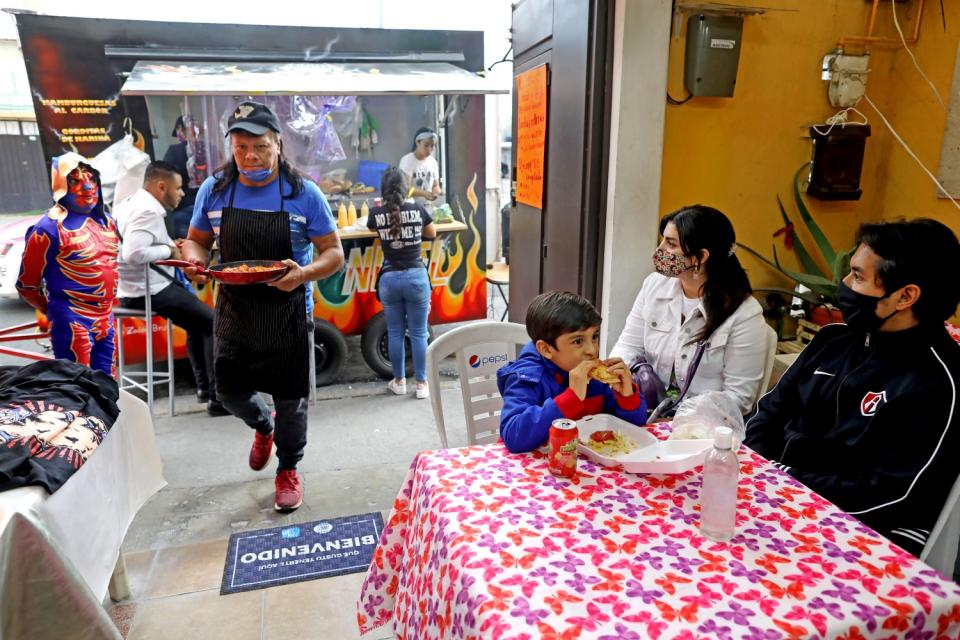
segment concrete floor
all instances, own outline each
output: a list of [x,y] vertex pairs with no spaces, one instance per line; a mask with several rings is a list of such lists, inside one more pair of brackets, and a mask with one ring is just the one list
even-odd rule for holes
[[[387,515],[416,452],[441,447],[429,400],[416,400],[412,392],[402,398],[389,393],[382,382],[328,386],[323,393],[330,398],[318,401],[309,411],[308,445],[298,469],[304,482],[304,505],[291,515],[278,514],[273,510],[275,458],[266,469],[254,473],[246,463],[254,432],[233,416],[211,418],[203,411],[156,418],[155,429],[168,485],[143,506],[123,542],[125,551],[157,549],[219,539],[234,532],[374,511]],[[453,427],[447,434],[451,446],[464,446],[466,439],[458,381],[446,379],[442,393],[445,414]],[[180,406],[198,411],[201,406],[184,395]]]

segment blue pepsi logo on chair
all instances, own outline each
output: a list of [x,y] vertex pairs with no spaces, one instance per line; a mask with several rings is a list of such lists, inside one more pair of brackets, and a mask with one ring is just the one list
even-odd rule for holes
[[473,368],[478,368],[482,366],[493,364],[505,364],[509,361],[509,357],[507,353],[501,353],[503,354],[490,355],[486,356],[472,355],[468,358],[469,365]]

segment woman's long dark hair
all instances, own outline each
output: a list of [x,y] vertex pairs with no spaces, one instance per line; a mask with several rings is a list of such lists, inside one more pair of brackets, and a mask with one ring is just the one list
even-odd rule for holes
[[408,191],[407,181],[402,171],[396,167],[390,167],[383,174],[381,180],[381,194],[389,216],[390,227],[388,236],[393,239],[399,239],[401,227],[401,210]]
[[414,139],[413,144],[411,151],[416,151],[417,145],[416,138],[420,135],[424,133],[432,133],[436,138],[436,132],[432,129],[428,127],[420,127],[414,135]]
[[[283,197],[296,197],[304,190],[304,180],[309,179],[292,165],[288,162],[283,153],[282,142],[278,134],[274,132],[275,140],[280,147],[279,164],[279,176],[290,184],[292,191]],[[215,170],[213,175],[217,176],[212,190],[213,194],[221,192],[240,175],[238,167],[231,151],[227,162]]]
[[[728,218],[721,211],[702,205],[691,205],[670,213],[661,220],[659,229],[662,236],[667,224],[672,222],[677,229],[680,245],[684,255],[693,259],[695,264],[704,270],[705,282],[701,290],[706,316],[706,324],[700,335],[695,336],[691,342],[705,340],[735,312],[752,291],[748,277],[735,254],[735,235],[733,227]],[[708,250],[709,256],[705,263],[700,264],[700,256],[703,249]]]

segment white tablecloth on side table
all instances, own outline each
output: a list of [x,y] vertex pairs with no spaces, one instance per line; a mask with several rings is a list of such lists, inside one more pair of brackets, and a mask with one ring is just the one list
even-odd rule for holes
[[13,601],[25,602],[34,611],[45,611],[48,617],[59,618],[63,610],[56,604],[91,602],[98,608],[105,595],[129,525],[146,500],[165,485],[152,422],[146,403],[121,390],[119,404],[121,412],[115,424],[90,458],[58,491],[50,495],[41,487],[31,486],[0,493],[0,615],[0,629],[9,631],[10,614],[29,615],[6,607]]

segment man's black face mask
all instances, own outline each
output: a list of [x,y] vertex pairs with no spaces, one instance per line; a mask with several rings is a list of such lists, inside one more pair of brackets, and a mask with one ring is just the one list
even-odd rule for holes
[[878,303],[891,294],[877,297],[856,292],[841,281],[838,288],[838,306],[846,323],[855,330],[866,332],[875,332],[890,318],[898,312],[896,311],[885,317],[878,316],[876,310]]

